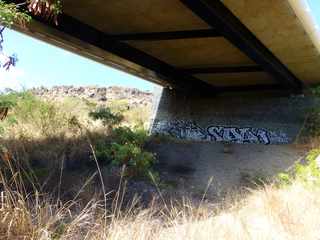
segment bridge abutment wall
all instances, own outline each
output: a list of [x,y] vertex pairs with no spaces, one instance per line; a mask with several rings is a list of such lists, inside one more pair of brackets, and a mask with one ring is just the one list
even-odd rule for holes
[[290,96],[277,93],[233,94],[221,96],[207,96],[199,94],[183,94],[172,90],[159,88],[155,92],[154,113],[151,131],[154,135],[164,135],[169,137],[156,137],[148,144],[149,150],[156,153],[160,164],[166,171],[175,173],[183,178],[183,184],[200,188],[205,187],[211,177],[215,180],[211,189],[214,193],[238,186],[242,181],[244,175],[256,175],[270,177],[286,170],[294,165],[296,161],[304,156],[307,150],[296,147],[295,142],[300,134],[306,118],[310,110],[318,104],[315,99],[301,95]]
[[154,113],[151,131],[154,134],[164,134],[178,139],[194,141],[220,142],[246,144],[288,144],[292,143],[296,140],[300,133],[308,112],[315,104],[315,100],[311,97],[300,95],[285,96],[278,93],[270,94],[263,93],[247,94],[235,94],[216,96],[209,96],[198,94],[183,94],[173,90],[160,88],[156,90],[154,105]]

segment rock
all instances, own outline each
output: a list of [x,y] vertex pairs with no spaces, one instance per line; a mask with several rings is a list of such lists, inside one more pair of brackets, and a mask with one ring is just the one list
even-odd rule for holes
[[128,88],[116,86],[106,87],[88,86],[84,87],[66,86],[55,86],[49,89],[44,87],[35,88],[31,89],[32,93],[40,97],[52,100],[60,100],[66,97],[78,97],[82,99],[89,99],[95,101],[99,104],[100,103],[104,103],[107,101],[126,99],[128,100],[128,107],[150,106],[152,102],[153,94],[150,92],[145,92],[138,89],[132,88]]

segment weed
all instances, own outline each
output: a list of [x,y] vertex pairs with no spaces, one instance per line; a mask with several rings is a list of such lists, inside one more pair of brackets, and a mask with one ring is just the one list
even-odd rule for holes
[[315,149],[311,151],[310,151],[306,157],[305,156],[304,162],[297,162],[293,168],[290,171],[278,174],[278,176],[277,180],[279,185],[282,186],[287,186],[291,184],[296,181],[297,181],[307,186],[320,186],[320,162],[319,164],[320,149]]

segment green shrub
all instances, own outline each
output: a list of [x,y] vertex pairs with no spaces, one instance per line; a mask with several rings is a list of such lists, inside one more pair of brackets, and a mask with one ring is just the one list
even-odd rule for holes
[[117,125],[121,123],[123,119],[123,115],[119,113],[115,113],[111,111],[111,109],[107,107],[103,107],[89,113],[89,116],[94,120],[101,120],[104,126],[112,126],[110,127]]
[[126,176],[133,177],[147,177],[150,170],[155,162],[154,154],[145,151],[140,147],[134,144],[127,144],[123,145],[115,143],[114,142],[111,146],[112,160],[112,164],[117,166],[121,166],[126,165],[127,169]]
[[11,93],[9,94],[1,94],[0,97],[0,107],[7,107],[11,109],[12,108],[16,106],[18,101],[19,97],[24,96],[18,93]]
[[111,138],[112,138],[118,142],[120,144],[125,144],[132,143],[138,146],[142,147],[148,139],[149,137],[146,131],[142,129],[135,129],[133,130],[128,127],[120,127],[113,129],[111,133]]
[[308,139],[312,138],[316,138],[320,136],[320,109],[316,108],[312,108],[311,110],[310,108],[309,114],[306,120],[306,122],[302,131],[302,136]]
[[137,177],[144,178],[149,177],[149,173],[152,172],[152,168],[156,160],[154,155],[149,152],[144,150],[144,145],[148,137],[146,131],[142,130],[132,130],[126,127],[120,127],[112,130],[110,137],[111,137],[111,141],[101,141],[96,143],[95,146],[96,155],[99,162],[105,164],[109,164],[120,167],[126,164],[126,177]]
[[105,139],[98,139],[100,140],[95,140],[94,146],[95,152],[96,157],[100,164],[105,165],[107,165],[111,163],[112,159],[111,143]]
[[56,135],[62,132],[67,125],[67,115],[59,109],[57,105],[52,102],[42,100],[36,97],[30,92],[24,92],[20,93],[13,93],[6,95],[0,95],[0,104],[9,106],[11,109],[10,113],[5,123],[10,126],[14,125],[18,125],[23,132],[20,134],[26,134],[26,132],[30,132],[28,134],[34,136],[37,132],[41,135],[46,137]]
[[304,163],[296,163],[294,167],[291,172],[280,173],[278,176],[278,182],[282,185],[288,185],[296,181],[302,182],[304,184],[310,186],[320,186],[320,163],[317,162],[317,158],[320,154],[320,149],[316,149],[311,151],[310,151],[306,158],[306,162]]
[[[302,130],[301,129],[301,134],[300,134],[302,138],[300,140],[309,142],[308,141],[311,139],[320,137],[320,109],[317,105],[317,107],[313,107],[309,109],[309,112],[305,121],[305,123]],[[320,95],[320,86],[318,86],[311,89],[312,96],[318,99],[319,101]]]

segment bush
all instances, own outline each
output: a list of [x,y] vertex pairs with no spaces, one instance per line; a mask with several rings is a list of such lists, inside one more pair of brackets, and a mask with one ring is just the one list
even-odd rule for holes
[[124,165],[126,166],[126,173],[125,173],[127,177],[141,177],[143,178],[148,177],[156,160],[154,155],[149,152],[144,150],[144,145],[148,137],[147,133],[142,130],[132,130],[126,127],[120,127],[112,130],[111,135],[111,141],[101,142],[96,143],[95,146],[96,155],[99,162],[105,164],[109,164],[120,167]]
[[0,107],[7,107],[11,109],[16,106],[19,100],[19,99],[28,97],[29,95],[29,93],[25,92],[21,93],[17,93],[13,92],[14,93],[4,94],[0,94]]
[[[303,141],[302,142],[306,141],[308,142],[313,139],[319,138],[320,136],[320,127],[319,129],[320,123],[320,110],[318,106],[317,107],[313,107],[309,109],[309,112],[305,120],[305,123],[301,132],[302,139],[299,139]],[[312,96],[318,99],[319,101],[320,97],[320,86],[318,86],[311,89]]]
[[123,118],[124,118],[122,114],[118,113],[113,113],[110,108],[106,107],[103,107],[89,113],[89,116],[94,120],[101,120],[104,126],[108,126],[112,127],[113,126],[118,125],[122,122]]
[[23,92],[21,93],[13,93],[6,95],[2,95],[0,98],[0,103],[3,105],[7,105],[11,107],[7,120],[3,123],[7,127],[16,125],[17,127],[16,131],[12,131],[19,134],[19,136],[24,136],[35,137],[33,136],[51,137],[56,136],[61,133],[65,131],[68,124],[68,118],[67,114],[62,111],[58,106],[58,105],[52,102],[42,100],[36,97],[30,92]]
[[296,181],[302,182],[304,184],[310,186],[320,186],[320,163],[317,158],[320,154],[320,149],[317,149],[310,151],[306,158],[306,162],[304,163],[296,163],[296,164],[291,172],[281,173],[278,176],[279,183],[282,185],[288,185]]
[[[11,140],[19,142],[20,144],[12,143],[11,147],[19,145],[19,155],[31,162],[38,163],[37,167],[43,163],[50,165],[57,160],[65,159],[66,165],[73,167],[74,163],[91,164],[89,150],[83,147],[88,144],[87,135],[93,144],[98,161],[103,165],[121,167],[126,164],[126,176],[131,177],[146,177],[152,169],[155,159],[153,154],[144,150],[145,143],[149,136],[145,130],[139,129],[131,129],[127,127],[117,127],[123,122],[123,115],[106,107],[89,112],[90,108],[83,108],[84,102],[79,100],[69,99],[57,103],[44,100],[35,96],[27,91],[23,93],[16,93],[0,96],[0,102],[12,106],[12,109],[6,120],[0,123],[0,135],[5,139],[4,143],[11,144]],[[88,119],[88,112],[91,119],[101,121],[108,131],[104,134],[99,124],[95,125],[92,121]],[[32,146],[31,142],[40,143],[35,147]],[[75,143],[70,146],[65,144],[69,141]],[[76,106],[77,102],[82,103],[82,106]],[[75,154],[75,151],[84,154]],[[27,148],[30,144],[33,148]],[[87,118],[82,118],[84,114]],[[83,142],[83,145],[77,145]]]
[[113,129],[111,133],[111,138],[116,141],[120,144],[125,144],[132,143],[140,147],[144,147],[143,146],[148,139],[149,137],[146,131],[142,129],[136,129],[132,130],[128,127],[120,127]]
[[155,161],[154,155],[152,153],[145,151],[140,147],[136,145],[132,144],[121,145],[121,144],[114,143],[111,145],[112,159],[113,157],[112,163],[113,165],[120,166],[126,165],[127,169],[127,175],[134,177],[147,177]]

